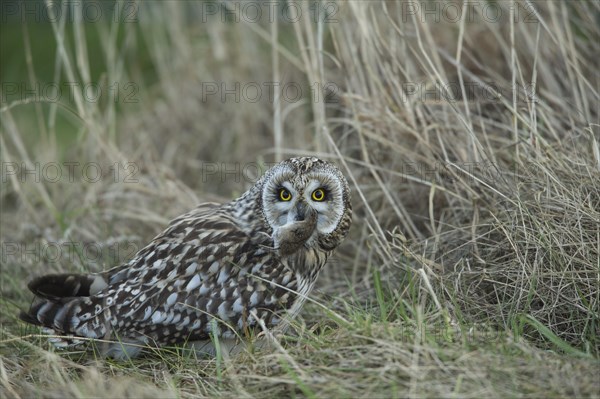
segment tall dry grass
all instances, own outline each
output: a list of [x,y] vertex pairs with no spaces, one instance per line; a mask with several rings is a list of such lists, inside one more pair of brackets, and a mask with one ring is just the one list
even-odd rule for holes
[[[342,21],[331,30],[339,68],[330,73],[343,77],[342,114],[332,122],[332,130],[351,131],[338,147],[358,178],[363,201],[360,205],[382,248],[380,264],[386,265],[391,275],[407,269],[424,268],[435,284],[439,300],[471,321],[494,321],[501,328],[509,328],[525,314],[533,317],[569,343],[598,353],[600,173],[598,114],[598,76],[592,58],[599,45],[593,40],[598,26],[585,15],[592,15],[595,6],[590,3],[571,4],[551,2],[533,7],[524,2],[510,13],[515,3],[504,3],[504,18],[468,17],[466,12],[458,23],[443,21],[434,25],[424,22],[424,15],[406,15],[407,3],[383,6],[364,2],[350,2]],[[528,329],[527,336],[540,344],[548,338]],[[384,232],[397,231],[404,237],[396,241]]]

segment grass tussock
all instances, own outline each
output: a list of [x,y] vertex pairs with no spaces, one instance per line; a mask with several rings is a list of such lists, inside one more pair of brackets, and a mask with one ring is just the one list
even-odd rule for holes
[[[598,74],[595,59],[599,49],[596,2],[495,2],[494,15],[484,1],[456,20],[451,13],[460,2],[433,2],[438,13],[425,13],[425,3],[354,1],[319,4],[336,6],[321,14],[310,3],[298,3],[305,17],[293,22],[280,13],[276,21],[229,20],[220,12],[209,16],[205,3],[150,2],[137,5],[133,24],[110,18],[92,22],[75,18],[65,23],[6,23],[2,29],[22,31],[23,75],[8,75],[18,68],[5,68],[2,81],[34,84],[73,82],[117,88],[119,95],[93,101],[79,90],[57,101],[4,95],[1,107],[2,211],[2,255],[0,329],[0,392],[3,397],[411,397],[599,396],[598,361],[600,350],[600,151]],[[355,218],[351,233],[321,277],[318,290],[293,329],[272,351],[243,354],[234,359],[201,359],[172,347],[123,364],[96,358],[88,353],[55,353],[36,330],[17,321],[18,309],[28,306],[27,279],[38,274],[63,271],[97,272],[127,260],[177,215],[204,201],[225,201],[243,192],[268,163],[298,154],[312,154],[338,162],[352,183]],[[45,60],[35,41],[44,39],[54,52]],[[64,176],[55,180],[50,164],[57,164]]]

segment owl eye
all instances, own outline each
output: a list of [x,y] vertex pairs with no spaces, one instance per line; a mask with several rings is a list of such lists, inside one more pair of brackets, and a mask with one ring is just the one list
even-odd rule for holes
[[325,198],[325,193],[324,189],[320,188],[314,190],[311,196],[312,199],[319,202],[324,200]]
[[280,188],[282,189],[279,189],[279,199],[282,201],[290,201],[292,197],[292,195],[289,191],[284,188]]

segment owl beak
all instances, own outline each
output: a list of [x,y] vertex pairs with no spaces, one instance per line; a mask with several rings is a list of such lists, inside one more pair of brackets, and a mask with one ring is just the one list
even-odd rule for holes
[[295,214],[293,218],[293,223],[302,223],[306,229],[310,230],[314,229],[317,219],[317,212],[312,208],[304,202],[300,201],[295,205]]
[[308,207],[304,202],[300,201],[296,204],[295,211],[295,216],[294,221],[303,221],[305,220],[307,215]]

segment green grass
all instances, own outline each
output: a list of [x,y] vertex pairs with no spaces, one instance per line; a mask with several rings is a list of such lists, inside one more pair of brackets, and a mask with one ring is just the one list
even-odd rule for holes
[[[23,173],[1,175],[0,396],[5,397],[176,397],[600,397],[600,141],[598,101],[596,2],[541,2],[533,22],[518,15],[512,25],[474,15],[472,20],[434,22],[425,15],[407,13],[406,3],[338,2],[334,21],[319,26],[316,20],[270,23],[222,22],[219,14],[199,23],[203,3],[153,2],[140,5],[137,22],[127,25],[107,19],[92,23],[28,24],[32,58],[27,62],[25,37],[5,34],[23,31],[17,20],[2,25],[2,81],[82,82],[88,69],[92,80],[137,84],[139,102],[77,100],[39,103],[10,99],[1,105],[0,161],[31,167],[73,161],[101,166],[103,175],[91,182],[81,169],[57,182]],[[31,277],[49,272],[105,270],[128,259],[176,216],[204,201],[225,201],[238,195],[253,183],[240,175],[222,174],[231,168],[262,164],[304,153],[336,161],[352,184],[354,221],[350,234],[321,275],[316,290],[289,332],[268,349],[208,359],[178,347],[149,350],[140,358],[122,362],[99,358],[92,348],[66,353],[53,349],[36,328],[18,322],[17,313],[32,301],[25,285]],[[232,86],[237,82],[298,84],[304,91],[300,102],[221,98],[202,94],[208,82]],[[330,82],[338,87],[332,102],[314,102],[306,88],[321,87]],[[462,95],[453,101],[431,90],[439,83],[452,83]],[[529,101],[523,89],[512,90],[514,81],[521,88],[535,85],[535,102]],[[56,53],[56,42],[64,35],[67,54]],[[496,98],[482,88],[491,85],[502,95]],[[126,180],[127,165],[134,165],[134,180]],[[497,2],[507,16],[512,2]],[[58,245],[62,250],[57,257],[49,250]]]

